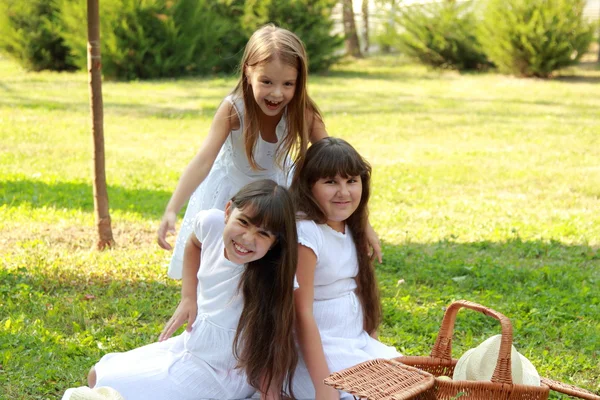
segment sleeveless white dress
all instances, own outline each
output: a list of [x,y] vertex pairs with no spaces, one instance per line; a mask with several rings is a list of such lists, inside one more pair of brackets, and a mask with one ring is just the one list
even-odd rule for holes
[[276,128],[277,143],[266,142],[259,136],[254,151],[255,160],[262,170],[253,170],[246,156],[243,133],[244,125],[244,103],[242,98],[235,98],[231,94],[224,99],[233,105],[240,122],[240,129],[231,131],[219,153],[208,175],[191,196],[177,238],[173,255],[168,270],[168,276],[177,279],[181,279],[182,271],[183,255],[186,241],[193,230],[193,222],[196,215],[200,210],[215,209],[224,210],[225,205],[237,191],[247,184],[260,179],[270,179],[288,188],[291,181],[291,160],[286,160],[284,170],[276,163],[276,152],[279,144],[287,133],[286,111],[283,115]]
[[[304,220],[298,222],[298,242],[311,249],[317,257],[314,279],[314,294],[313,313],[320,335],[325,356],[330,372],[335,372],[375,358],[392,358],[402,356],[394,347],[388,346],[371,337],[363,328],[363,310],[359,299],[355,293],[357,287],[355,278],[358,273],[358,263],[355,243],[347,225],[345,234],[335,231],[327,225]],[[293,388],[296,398],[302,400],[315,398],[314,386],[301,356],[294,377]],[[340,391],[341,399],[353,399],[352,395]]]
[[96,387],[107,386],[114,388],[127,400],[168,400],[243,399],[251,397],[256,390],[247,383],[245,373],[235,368],[236,362],[232,353],[232,346],[237,326],[243,307],[243,299],[237,290],[244,265],[232,263],[224,257],[223,234],[224,226],[224,212],[219,210],[206,210],[198,213],[194,226],[195,233],[202,244],[201,265],[198,274],[198,315],[190,332],[185,331],[180,335],[163,342],[158,342],[123,353],[106,354],[96,365],[97,381]]

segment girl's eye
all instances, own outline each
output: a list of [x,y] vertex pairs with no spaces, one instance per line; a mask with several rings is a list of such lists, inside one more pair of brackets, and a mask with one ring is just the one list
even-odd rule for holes
[[259,233],[262,237],[266,238],[270,238],[271,236],[271,234],[269,232],[265,231],[260,231]]
[[354,178],[350,178],[348,181],[348,183],[357,183],[358,180]]
[[272,81],[264,80],[261,82],[266,85],[270,84],[271,82]]
[[287,86],[291,87],[294,86],[294,83],[290,82],[287,82],[286,85]]
[[241,218],[239,218],[238,221],[241,225],[246,226],[248,225],[248,222],[245,220]]

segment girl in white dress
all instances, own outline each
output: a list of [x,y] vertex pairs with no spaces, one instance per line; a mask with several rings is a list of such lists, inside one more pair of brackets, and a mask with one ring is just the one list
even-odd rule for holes
[[[224,210],[204,210],[198,214],[185,249],[181,302],[161,334],[158,342],[123,353],[106,354],[92,369],[88,377],[89,387],[106,386],[116,389],[126,400],[162,400],[241,399],[251,397],[256,390],[261,391],[261,398],[278,399],[284,395],[292,395],[291,382],[298,358],[292,332],[295,318],[293,304],[294,277],[297,260],[297,240],[295,214],[291,198],[286,189],[270,180],[258,180],[244,187],[226,205]],[[181,335],[169,338],[186,320],[187,328]]]
[[[323,380],[332,373],[374,358],[392,358],[402,355],[392,348],[377,341],[377,329],[381,320],[381,310],[378,287],[372,261],[367,252],[367,236],[368,212],[367,205],[369,196],[371,167],[348,143],[341,139],[329,137],[317,142],[308,149],[303,167],[295,171],[291,188],[292,195],[301,219],[298,223],[299,257],[297,272],[299,287],[295,292],[297,323],[297,337],[302,356],[297,368],[293,388],[298,399],[339,399],[341,393],[323,384]],[[347,393],[341,397],[353,398]]]
[[190,200],[181,226],[168,272],[171,277],[181,279],[185,243],[193,228],[193,222],[198,211],[215,208],[224,209],[225,204],[243,185],[259,179],[271,179],[288,187],[288,174],[295,161],[304,156],[309,141],[313,142],[327,136],[320,112],[307,93],[307,55],[303,44],[299,38],[289,31],[270,24],[257,30],[248,41],[240,65],[241,73],[237,85],[219,106],[205,141],[184,171],[164,213],[158,232],[158,244],[169,251],[173,248],[166,240],[167,233],[174,233],[177,214],[186,201]]

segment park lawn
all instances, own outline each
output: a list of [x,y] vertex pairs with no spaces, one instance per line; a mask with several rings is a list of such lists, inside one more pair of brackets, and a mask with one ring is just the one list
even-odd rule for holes
[[[396,57],[380,57],[341,64],[327,75],[310,77],[310,93],[322,109],[329,133],[347,139],[374,165],[371,221],[384,242],[384,264],[378,267],[385,318],[380,339],[408,355],[427,355],[433,345],[446,306],[457,299],[468,299],[496,309],[512,319],[515,347],[532,361],[542,375],[600,392],[600,114],[600,70],[594,65],[570,69],[554,80],[521,79],[493,74],[464,74],[431,71]],[[235,77],[221,77],[104,84],[106,164],[115,248],[101,253],[90,250],[95,240],[91,171],[92,147],[86,74],[28,73],[0,56],[0,399],[57,399],[67,387],[84,385],[87,370],[105,353],[126,350],[154,341],[179,301],[179,283],[165,276],[169,254],[155,245],[155,229],[180,174],[206,134],[216,107],[235,83]],[[470,311],[460,311],[454,335],[454,357],[500,330],[496,321]]]

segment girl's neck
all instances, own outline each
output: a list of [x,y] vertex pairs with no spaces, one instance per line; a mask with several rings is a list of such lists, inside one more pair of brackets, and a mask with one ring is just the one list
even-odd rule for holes
[[276,132],[277,125],[278,125],[283,115],[283,111],[280,115],[274,116],[268,116],[261,113],[259,120],[259,129],[261,137],[264,141],[271,143],[277,143],[278,140]]
[[326,223],[330,228],[334,230],[343,234],[345,234],[346,226],[346,225],[345,221],[334,221],[328,220]]

